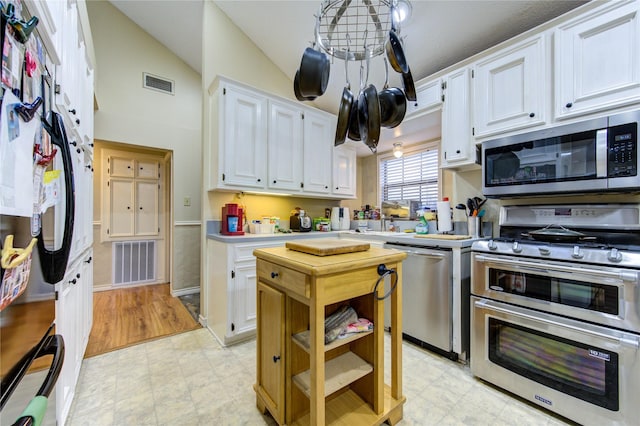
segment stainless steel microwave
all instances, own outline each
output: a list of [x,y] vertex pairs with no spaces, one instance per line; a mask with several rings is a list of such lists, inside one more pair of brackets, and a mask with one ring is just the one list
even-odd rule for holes
[[640,110],[634,111],[488,141],[482,144],[482,164],[483,194],[488,197],[510,197],[549,194],[564,194],[590,192],[640,192],[638,136],[638,128],[640,121]]

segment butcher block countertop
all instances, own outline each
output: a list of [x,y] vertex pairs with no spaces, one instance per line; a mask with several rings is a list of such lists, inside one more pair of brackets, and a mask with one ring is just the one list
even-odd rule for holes
[[325,256],[318,256],[289,249],[285,247],[262,248],[254,251],[254,255],[259,258],[281,265],[293,270],[306,274],[314,276],[324,275],[376,265],[401,261],[407,257],[406,253],[398,250],[370,247],[368,250],[349,253]]

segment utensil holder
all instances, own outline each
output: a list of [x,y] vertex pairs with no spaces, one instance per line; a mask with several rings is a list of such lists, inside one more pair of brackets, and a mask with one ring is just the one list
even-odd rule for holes
[[468,234],[473,238],[480,238],[481,228],[481,218],[476,216],[472,217],[468,217]]

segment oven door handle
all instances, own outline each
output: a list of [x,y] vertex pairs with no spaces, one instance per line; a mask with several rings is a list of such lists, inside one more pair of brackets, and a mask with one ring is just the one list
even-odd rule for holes
[[568,273],[573,275],[578,274],[582,274],[615,279],[627,282],[638,283],[638,272],[634,271],[619,270],[615,271],[598,270],[594,269],[579,267],[571,267],[554,264],[550,268],[548,264],[544,264],[530,261],[518,260],[514,260],[503,258],[497,258],[481,255],[476,255],[475,260],[494,264],[499,266],[500,264],[520,268],[518,269],[527,268],[536,271],[544,272],[551,275],[555,271]]
[[[474,301],[474,306],[478,308],[496,311],[506,315],[514,316],[536,322],[570,329],[576,332],[615,342],[616,344],[630,346],[638,350],[640,349],[640,339],[622,338],[605,334],[591,330],[562,321],[562,322],[549,319],[547,314],[533,315],[518,310],[505,308],[487,299],[483,299]],[[543,318],[539,317],[542,315],[546,316]]]

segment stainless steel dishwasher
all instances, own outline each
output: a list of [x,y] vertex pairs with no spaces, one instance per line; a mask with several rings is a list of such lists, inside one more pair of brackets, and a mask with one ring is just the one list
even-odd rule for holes
[[402,313],[403,337],[408,340],[431,349],[435,349],[452,358],[457,358],[452,351],[452,335],[453,331],[452,312],[452,249],[419,247],[387,243],[384,247],[405,251],[408,256],[402,263],[402,282],[403,286]]

